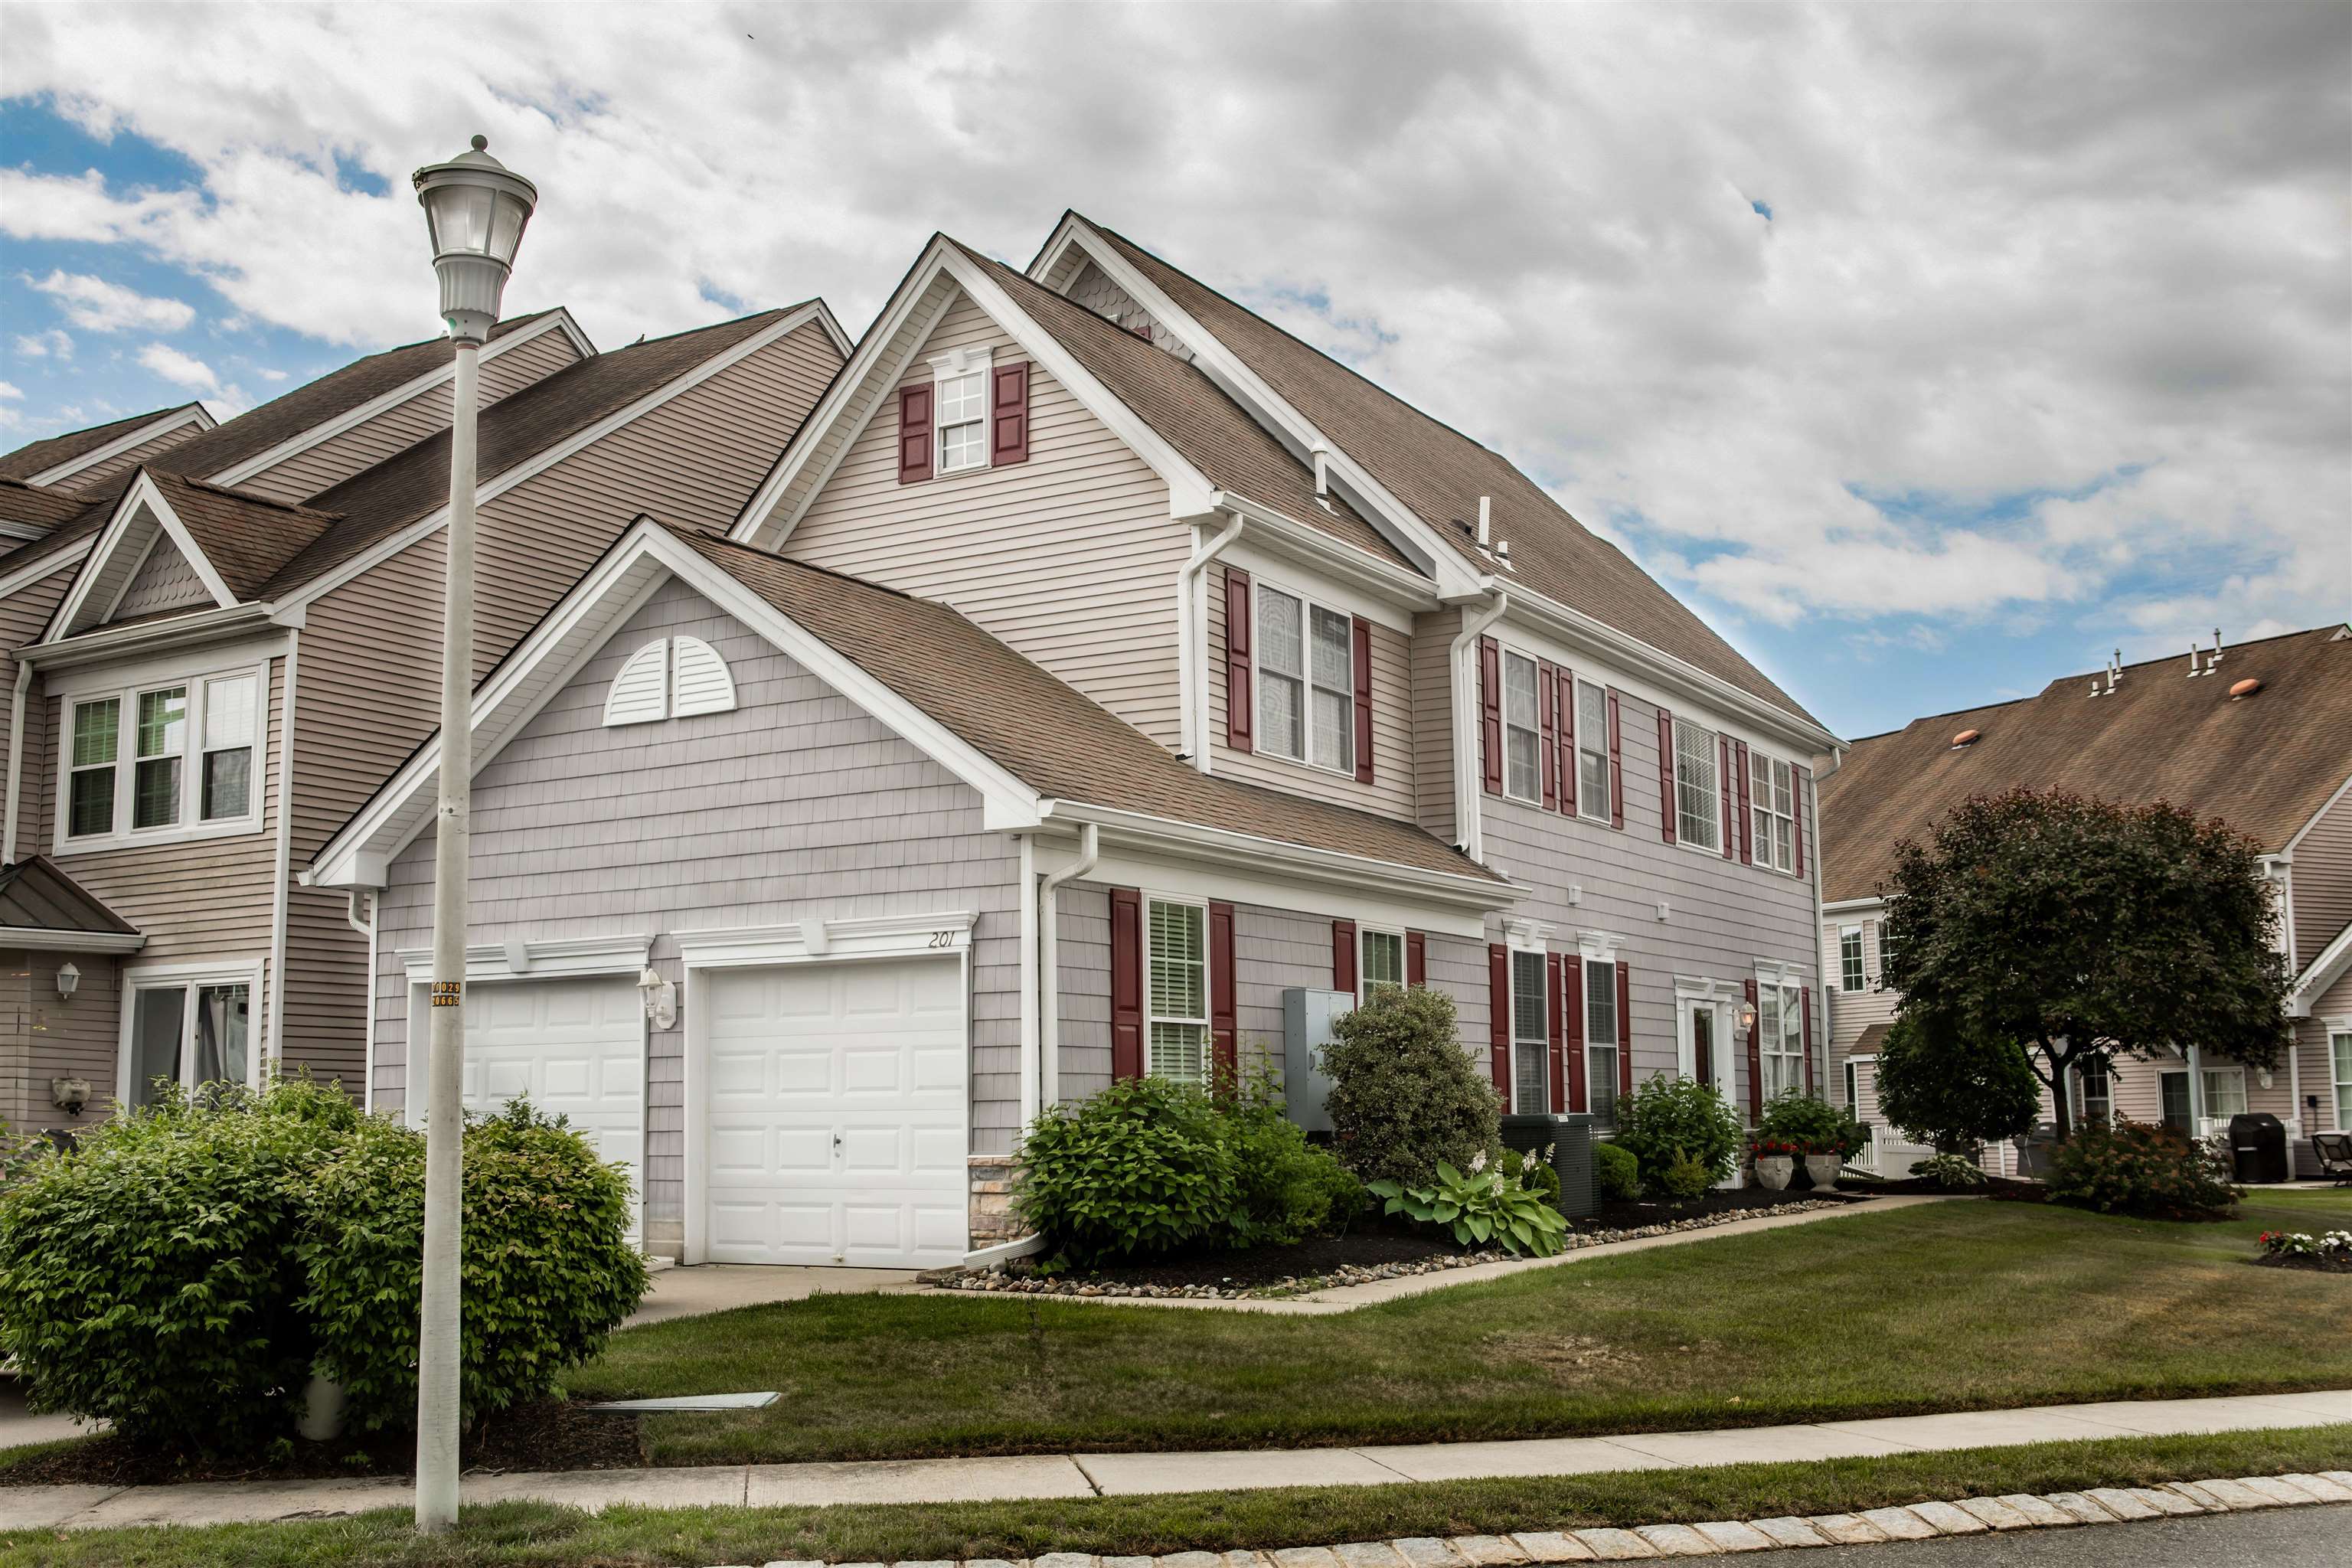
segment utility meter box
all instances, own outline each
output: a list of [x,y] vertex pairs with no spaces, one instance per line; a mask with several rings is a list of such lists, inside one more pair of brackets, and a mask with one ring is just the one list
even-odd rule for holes
[[1285,1030],[1284,1080],[1286,1114],[1295,1124],[1307,1132],[1328,1132],[1332,1126],[1326,1103],[1331,1082],[1322,1069],[1318,1052],[1336,1038],[1332,1026],[1339,1017],[1358,1006],[1353,993],[1293,987],[1283,992]]

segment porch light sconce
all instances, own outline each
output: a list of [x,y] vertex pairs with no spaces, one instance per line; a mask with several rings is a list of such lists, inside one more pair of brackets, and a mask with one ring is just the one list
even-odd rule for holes
[[657,1030],[667,1030],[676,1025],[676,986],[653,968],[647,967],[642,971],[637,985],[643,994],[646,1016]]
[[1756,1025],[1758,1015],[1757,1009],[1753,1004],[1743,1001],[1738,1014],[1738,1027],[1743,1034],[1752,1031]]
[[1659,921],[1664,922],[1670,920],[1670,901],[1662,900],[1656,902],[1656,917]]
[[69,1000],[78,989],[80,973],[77,966],[69,961],[60,966],[55,974],[55,984],[60,1000]]
[[2266,1068],[2259,1068],[2257,1071],[2257,1079],[2260,1087],[2265,1089],[2273,1088],[2273,1069]]
[[53,1103],[70,1116],[79,1116],[90,1098],[91,1087],[89,1081],[82,1078],[62,1077],[51,1079]]

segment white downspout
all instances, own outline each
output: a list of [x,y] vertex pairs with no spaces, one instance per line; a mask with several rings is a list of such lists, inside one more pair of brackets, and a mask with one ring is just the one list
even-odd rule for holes
[[1212,743],[1207,733],[1207,681],[1204,669],[1206,624],[1205,603],[1198,595],[1198,582],[1204,569],[1239,536],[1244,523],[1240,511],[1234,511],[1226,527],[1211,539],[1200,540],[1180,570],[1178,586],[1180,677],[1180,749],[1186,761],[1202,774],[1212,772]]
[[1016,1150],[1038,1114],[1042,1051],[1039,1013],[1039,934],[1037,923],[1038,888],[1034,868],[1036,835],[1033,832],[1016,835],[1019,843],[1021,1001],[1020,1005],[1021,1047],[1020,1119],[1014,1142]]
[[[373,1115],[373,1079],[376,1043],[377,933],[381,892],[354,888],[348,892],[346,918],[351,927],[362,935],[366,944],[367,978],[365,991],[362,1111]],[[358,914],[360,899],[369,899],[369,914],[363,923]]]
[[1057,891],[1062,886],[1093,872],[1098,859],[1100,826],[1088,823],[1081,825],[1078,859],[1041,880],[1038,905],[1040,963],[1040,1114],[1058,1104],[1058,1024]]
[[1481,858],[1483,829],[1480,804],[1484,783],[1478,770],[1477,736],[1482,716],[1478,712],[1478,676],[1465,663],[1465,653],[1474,653],[1478,638],[1506,614],[1508,605],[1507,593],[1493,589],[1494,598],[1486,609],[1467,619],[1451,645],[1450,658],[1454,688],[1454,708],[1457,721],[1454,727],[1454,817],[1456,840],[1473,859]]
[[[286,987],[285,965],[289,910],[292,817],[291,783],[294,771],[299,628],[291,626],[288,632],[278,752],[278,817],[274,859],[274,879],[268,1031],[264,1059],[275,1059],[282,1075],[285,1057],[282,1032]],[[266,736],[266,709],[261,722]]]
[[22,773],[23,734],[27,695],[33,674],[31,664],[19,660],[14,689],[6,781],[7,795],[5,809],[5,840],[0,842],[0,866],[16,863]]

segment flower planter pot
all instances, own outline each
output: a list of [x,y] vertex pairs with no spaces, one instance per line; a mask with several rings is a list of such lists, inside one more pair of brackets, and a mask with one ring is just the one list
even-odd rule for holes
[[1759,1184],[1769,1190],[1785,1190],[1793,1174],[1795,1162],[1791,1157],[1783,1155],[1759,1155],[1755,1161],[1756,1176]]
[[1836,1154],[1814,1154],[1806,1156],[1805,1164],[1807,1172],[1816,1191],[1827,1191],[1836,1188],[1842,1162]]
[[302,1412],[298,1422],[298,1430],[302,1437],[312,1442],[330,1441],[342,1434],[345,1418],[345,1392],[341,1384],[315,1373],[305,1385]]

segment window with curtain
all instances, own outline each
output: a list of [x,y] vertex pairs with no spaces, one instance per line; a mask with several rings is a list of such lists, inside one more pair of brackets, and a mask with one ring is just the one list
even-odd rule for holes
[[1506,650],[1503,655],[1503,716],[1505,733],[1505,793],[1514,799],[1538,803],[1541,791],[1540,757],[1541,741],[1538,662],[1530,657]]
[[1176,1081],[1199,1084],[1208,1081],[1210,1040],[1208,979],[1206,968],[1206,909],[1200,905],[1152,900],[1149,908],[1148,1007],[1148,1072]]
[[128,1098],[134,1107],[154,1102],[158,1080],[191,1091],[205,1084],[250,1082],[249,1019],[251,986],[246,982],[198,981],[144,985],[132,984]]
[[1543,952],[1515,951],[1511,953],[1512,1070],[1515,1090],[1514,1110],[1520,1114],[1542,1114],[1552,1110],[1549,1089],[1547,960]]
[[2238,1068],[2203,1069],[2203,1085],[2205,1099],[2205,1113],[2208,1117],[2223,1119],[2246,1112],[2247,1109],[2244,1070]]
[[1407,984],[1402,932],[1364,929],[1360,935],[1359,1000],[1368,1000],[1377,985],[1402,987]]
[[1721,846],[1721,808],[1717,767],[1717,743],[1715,732],[1676,718],[1674,726],[1677,837],[1684,844],[1719,852]]
[[1620,1073],[1618,1056],[1620,1033],[1614,963],[1587,959],[1584,963],[1584,997],[1588,1111],[1604,1125],[1613,1125],[1615,1102]]
[[1751,858],[1754,864],[1793,873],[1794,813],[1792,768],[1790,763],[1751,749],[1750,759]]
[[1262,752],[1351,775],[1355,770],[1353,618],[1264,584],[1255,591],[1259,637],[1256,661],[1260,728],[1256,747]]

